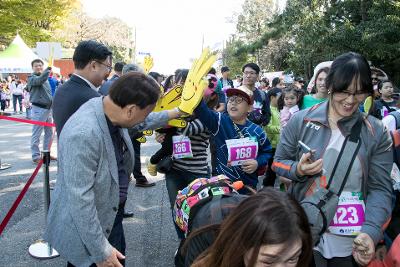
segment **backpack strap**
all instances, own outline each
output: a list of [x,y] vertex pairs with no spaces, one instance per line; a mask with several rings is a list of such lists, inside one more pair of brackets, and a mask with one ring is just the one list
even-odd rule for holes
[[387,103],[385,103],[387,102],[382,99],[380,99],[380,101],[382,104],[388,111],[389,112],[395,111],[395,108],[389,106]]
[[359,118],[351,130],[351,134],[346,137],[343,144],[331,174],[327,188],[335,194],[340,195],[347,181],[347,179],[352,167],[361,145],[361,140],[360,136],[362,124],[362,118]]
[[393,159],[397,166],[400,167],[400,129],[396,129],[398,130],[392,131],[390,133],[392,138],[393,144]]
[[400,112],[396,111],[393,111],[391,112],[387,115],[391,115],[395,118],[396,128],[397,129],[399,129],[400,127]]

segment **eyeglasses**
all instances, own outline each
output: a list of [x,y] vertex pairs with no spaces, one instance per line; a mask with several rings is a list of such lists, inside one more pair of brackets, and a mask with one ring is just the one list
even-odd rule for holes
[[353,92],[355,93],[349,92],[338,92],[334,93],[335,96],[341,99],[345,99],[349,97],[350,95],[355,97],[358,101],[362,101],[366,98],[368,94],[367,92],[359,91],[357,92]]
[[252,76],[257,75],[257,73],[252,71],[248,71],[250,72],[243,72],[243,75],[246,76]]
[[108,65],[97,60],[93,60],[96,62],[102,65],[106,66],[107,69],[110,73],[112,69],[112,66],[110,65]]
[[375,80],[380,80],[376,77],[373,77],[370,79]]
[[231,103],[236,102],[234,103],[238,104],[242,103],[245,99],[243,97],[239,96],[233,96],[228,98],[228,102]]

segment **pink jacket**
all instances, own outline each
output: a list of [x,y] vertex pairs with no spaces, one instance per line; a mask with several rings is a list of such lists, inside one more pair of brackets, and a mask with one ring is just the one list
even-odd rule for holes
[[285,106],[284,106],[282,110],[280,111],[280,115],[281,129],[286,126],[286,125],[293,114],[299,111],[299,109],[298,105],[296,105],[290,108]]

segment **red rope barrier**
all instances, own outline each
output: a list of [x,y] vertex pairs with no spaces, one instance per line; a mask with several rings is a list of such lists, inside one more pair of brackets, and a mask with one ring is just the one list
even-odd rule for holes
[[[17,208],[21,202],[27,191],[31,185],[34,179],[37,175],[39,170],[43,163],[43,159],[41,159],[38,164],[37,166],[20,193],[10,209],[7,213],[0,225],[0,235],[1,235]],[[0,115],[0,119],[8,120],[13,121],[31,124],[43,126],[48,127],[55,127],[55,124],[46,122],[29,120],[16,118]],[[51,147],[54,137],[55,131],[53,131],[53,133],[52,138],[49,144],[49,151]]]
[[40,121],[36,121],[32,120],[22,119],[11,117],[0,115],[0,119],[25,123],[37,125],[48,127],[55,127],[55,124],[53,123],[44,122]]
[[43,163],[43,159],[41,159],[38,164],[36,168],[24,187],[13,204],[11,208],[8,212],[3,220],[0,225],[0,236],[7,225],[12,216],[22,200],[37,174],[39,170]]

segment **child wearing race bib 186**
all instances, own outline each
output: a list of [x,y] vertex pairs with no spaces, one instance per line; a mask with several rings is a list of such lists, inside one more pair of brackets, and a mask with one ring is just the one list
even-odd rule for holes
[[247,88],[242,86],[237,89],[227,89],[226,94],[228,98],[227,105],[227,113],[221,113],[210,110],[203,101],[196,109],[195,113],[197,117],[209,130],[214,135],[217,149],[216,153],[217,161],[216,170],[218,174],[224,174],[232,180],[242,180],[244,184],[256,188],[258,182],[257,169],[262,166],[266,165],[271,155],[271,145],[265,133],[261,127],[249,121],[247,118],[248,113],[251,112],[254,99],[252,91]]

